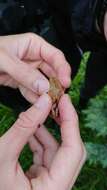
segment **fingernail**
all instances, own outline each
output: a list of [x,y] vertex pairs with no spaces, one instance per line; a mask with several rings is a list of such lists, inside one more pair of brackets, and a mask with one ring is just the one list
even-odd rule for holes
[[35,90],[36,93],[39,94],[47,93],[49,90],[49,82],[43,79],[38,79],[34,82],[33,86]]
[[35,104],[36,108],[43,110],[45,110],[48,105],[49,107],[49,96],[47,94],[43,94],[38,100]]

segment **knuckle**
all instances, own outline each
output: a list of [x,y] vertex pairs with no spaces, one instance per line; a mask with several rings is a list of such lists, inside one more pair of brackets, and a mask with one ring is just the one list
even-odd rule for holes
[[33,38],[36,36],[33,32],[28,32],[26,35],[30,38],[32,39]]
[[51,46],[53,50],[51,55],[53,57],[61,57],[65,58],[65,57],[62,51],[54,47],[54,50],[53,47],[54,46]]
[[[32,76],[30,75],[34,73],[34,72],[33,68],[26,64],[20,67],[20,65],[18,69],[22,74],[22,72],[20,68],[22,68],[24,72],[24,74],[20,77],[24,77],[22,78],[25,82],[25,78],[29,78],[27,77]],[[35,74],[36,74],[36,73],[35,72]]]
[[84,162],[87,158],[87,152],[85,146],[83,144],[83,160]]
[[87,154],[85,147],[83,143],[80,143],[82,144],[78,146],[78,152],[80,159],[84,162],[86,160]]
[[32,126],[33,126],[34,122],[32,120],[28,115],[27,112],[22,112],[19,116],[18,120],[17,121],[17,126],[21,127],[22,128],[28,128]]
[[55,152],[58,150],[59,146],[60,145],[56,142],[51,143],[53,144],[49,144],[48,148]]
[[36,39],[37,41],[37,39],[40,40],[41,39],[42,41],[43,38],[36,34],[32,32],[29,32],[26,34],[28,38],[32,40]]
[[56,51],[56,55],[60,56],[61,57],[65,58],[64,54],[61,50],[57,49]]

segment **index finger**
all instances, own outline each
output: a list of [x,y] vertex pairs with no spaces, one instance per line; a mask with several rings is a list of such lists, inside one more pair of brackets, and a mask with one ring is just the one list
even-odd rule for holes
[[66,59],[65,58],[64,54],[58,49],[54,47],[50,44],[43,40],[43,43],[41,45],[41,55],[44,60],[53,68],[56,73],[57,76],[62,85],[66,88],[69,87],[71,79],[70,80],[71,74],[71,69]]
[[[30,33],[32,34],[26,34],[22,35],[22,38],[20,34],[21,39],[20,37],[18,41],[19,47],[19,53],[17,54],[22,55],[20,56],[24,58],[22,59],[29,59],[34,61],[37,60],[43,60],[53,68],[56,73],[56,75],[60,81],[62,85],[66,88],[69,87],[70,83],[71,71],[71,69],[66,59],[65,58],[64,54],[58,49],[47,42],[42,38],[40,36]],[[24,45],[22,47],[22,44],[26,44]],[[25,43],[22,43],[23,42]]]
[[[28,52],[32,52],[33,53],[27,54],[37,56],[34,58],[42,59],[50,65],[55,71],[57,75],[57,76],[61,83],[65,88],[70,86],[70,81],[71,69],[68,63],[65,58],[64,54],[58,49],[47,42],[42,38],[34,34],[32,36],[32,33],[30,37],[31,41],[31,45],[29,47]],[[38,52],[38,56],[36,53],[35,55],[35,52]],[[38,49],[38,51],[36,50]]]
[[77,116],[75,110],[70,102],[70,101],[67,95],[64,95],[61,99],[60,103],[59,104],[59,108],[61,120],[61,129],[62,143],[60,148],[56,155],[56,156],[52,164],[50,171],[50,175],[53,180],[57,185],[59,189],[68,189],[71,185],[72,187],[77,177],[84,162],[85,158],[85,153],[84,148],[80,135],[78,127],[78,121]]

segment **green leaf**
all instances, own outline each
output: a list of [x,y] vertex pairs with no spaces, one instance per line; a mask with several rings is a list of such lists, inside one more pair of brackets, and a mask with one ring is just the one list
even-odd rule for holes
[[33,163],[33,154],[30,149],[28,145],[26,145],[23,150],[20,156],[19,160],[22,167],[24,171],[27,171]]
[[106,168],[107,166],[107,145],[100,144],[96,144],[89,142],[86,143],[86,148],[87,150],[89,163],[92,165],[93,164],[95,165],[99,163],[101,164],[103,168]]
[[106,136],[107,134],[107,97],[106,92],[107,94],[107,88],[105,87],[102,92],[99,96],[97,96],[91,100],[87,109],[82,112],[83,113],[84,121],[84,125],[86,128],[90,128],[92,130],[96,131],[97,134],[95,135],[100,136]]
[[0,136],[2,136],[11,126],[14,122],[15,120],[15,116],[12,110],[9,108],[1,104],[0,105]]
[[82,86],[84,82],[85,72],[87,64],[87,62],[90,56],[90,52],[86,52],[86,54],[85,52],[81,61],[80,67],[78,72],[71,84],[71,86],[68,93],[69,93],[70,97],[71,97],[72,101],[74,104],[75,105],[77,106],[79,102],[80,91],[81,87]]

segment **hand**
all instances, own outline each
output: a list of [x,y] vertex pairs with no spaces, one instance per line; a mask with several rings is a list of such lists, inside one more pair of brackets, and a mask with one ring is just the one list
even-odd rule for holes
[[34,103],[38,97],[38,95],[40,95],[49,90],[49,84],[48,80],[45,76],[49,77],[48,78],[52,76],[56,76],[60,81],[62,85],[66,88],[69,86],[70,82],[70,67],[61,51],[49,44],[43,39],[35,34],[29,33],[28,34],[14,35],[10,36],[0,37],[0,85],[11,86],[9,87],[15,88],[19,88],[22,93],[25,97],[26,99],[32,103]]
[[[60,101],[59,106],[60,116],[61,126],[60,124],[61,130],[62,142],[60,146],[56,141],[42,124],[45,120],[51,108],[51,101],[48,95],[42,95],[34,106],[33,106],[28,110],[20,115],[19,118],[9,131],[5,135],[1,137],[0,142],[0,189],[5,190],[60,190],[58,189],[65,190],[70,190],[74,183],[85,160],[86,155],[85,151],[80,135],[78,125],[78,120],[77,115],[67,95],[63,95]],[[28,141],[28,139],[31,149],[34,154],[34,164],[26,174],[24,174],[19,163],[18,162],[18,158],[23,147]],[[41,125],[40,129],[37,125]]]

